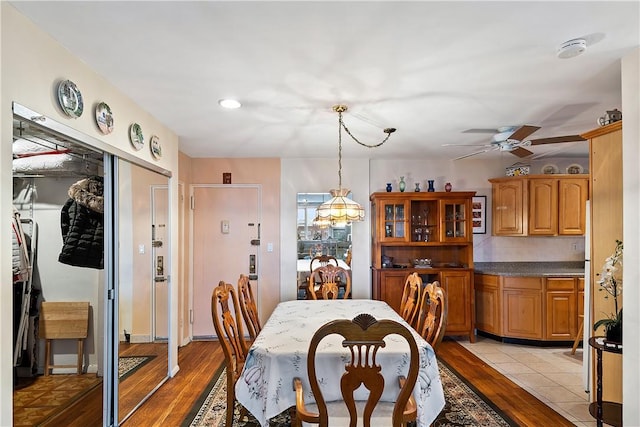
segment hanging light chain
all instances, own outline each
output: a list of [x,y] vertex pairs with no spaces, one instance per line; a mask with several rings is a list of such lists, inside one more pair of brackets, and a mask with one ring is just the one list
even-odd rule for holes
[[396,130],[396,128],[386,128],[382,131],[387,135],[380,143],[370,145],[362,142],[357,139],[349,130],[346,126],[343,121],[342,113],[347,110],[348,107],[345,105],[337,105],[333,107],[334,111],[338,112],[339,116],[339,126],[344,129],[351,138],[357,143],[363,146],[370,148],[375,148],[383,145]]

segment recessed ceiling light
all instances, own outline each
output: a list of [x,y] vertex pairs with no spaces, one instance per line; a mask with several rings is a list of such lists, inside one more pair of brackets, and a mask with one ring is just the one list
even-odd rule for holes
[[234,99],[222,99],[218,101],[218,102],[221,107],[228,109],[236,109],[241,107],[241,103],[238,101]]
[[583,53],[587,49],[587,44],[585,39],[573,39],[562,43],[558,49],[557,54],[558,58],[565,59],[572,58],[577,56]]

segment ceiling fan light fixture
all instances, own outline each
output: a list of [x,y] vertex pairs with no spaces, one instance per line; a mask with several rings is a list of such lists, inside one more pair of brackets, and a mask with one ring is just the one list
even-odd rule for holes
[[585,39],[572,39],[561,44],[557,51],[557,57],[561,59],[567,59],[575,57],[583,53],[587,49],[587,44]]

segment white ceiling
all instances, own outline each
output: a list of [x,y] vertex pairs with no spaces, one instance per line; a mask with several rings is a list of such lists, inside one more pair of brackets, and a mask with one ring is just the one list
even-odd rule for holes
[[[17,9],[180,136],[180,150],[193,157],[337,157],[337,115],[331,107],[339,102],[350,106],[343,121],[360,141],[370,144],[382,141],[385,126],[399,129],[384,146],[372,150],[345,139],[343,150],[344,157],[394,158],[439,157],[450,159],[475,151],[478,147],[445,147],[441,144],[489,144],[491,134],[463,132],[469,129],[528,124],[543,127],[530,137],[539,138],[581,133],[597,127],[596,119],[612,108],[621,109],[620,59],[640,44],[639,1],[531,2],[414,2],[311,2],[181,1],[97,2],[97,1],[12,2]],[[587,154],[586,142],[531,147],[536,155],[571,157]],[[574,38],[585,38],[589,46],[583,55],[570,59],[557,59],[556,52],[561,43]],[[244,104],[240,110],[221,110],[216,101],[233,96]],[[136,118],[120,118],[114,110],[115,123],[131,122]],[[505,155],[496,150],[475,158]]]

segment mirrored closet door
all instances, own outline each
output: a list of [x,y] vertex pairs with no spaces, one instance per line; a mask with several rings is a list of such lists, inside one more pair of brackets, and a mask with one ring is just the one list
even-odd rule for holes
[[[17,256],[14,263],[14,420],[17,425],[23,417],[30,417],[32,425],[52,422],[57,425],[119,425],[169,376],[167,335],[169,314],[166,252],[168,229],[168,172],[14,103],[13,178]],[[43,321],[42,308],[60,306],[67,309],[79,302],[88,304],[88,312],[77,323],[86,325],[80,368],[78,369],[78,340],[53,336],[49,342],[52,368],[45,370],[45,350],[52,326]],[[44,395],[53,402],[44,411],[42,397],[38,401],[40,409],[28,407],[29,394],[49,386],[52,391]],[[64,310],[58,319],[67,321],[76,314]],[[63,387],[65,392],[57,396],[54,390]]]

